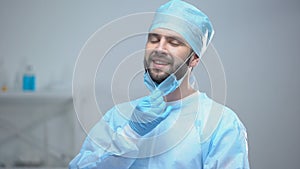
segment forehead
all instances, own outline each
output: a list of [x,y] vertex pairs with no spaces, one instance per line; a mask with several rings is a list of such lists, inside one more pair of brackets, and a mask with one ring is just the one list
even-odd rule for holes
[[171,37],[182,40],[183,42],[187,42],[186,41],[183,36],[182,36],[178,33],[172,30],[163,28],[157,28],[153,30],[149,33],[157,34],[161,36]]

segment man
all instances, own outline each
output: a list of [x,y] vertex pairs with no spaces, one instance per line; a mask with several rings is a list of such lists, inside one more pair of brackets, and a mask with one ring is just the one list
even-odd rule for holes
[[150,95],[130,102],[114,106],[91,131],[85,141],[80,152],[70,163],[69,168],[116,168],[121,169],[125,168],[174,169],[185,169],[197,168],[201,169],[224,168],[232,169],[241,168],[249,168],[246,135],[246,130],[234,112],[228,108],[215,102],[202,93],[192,87],[190,80],[192,69],[197,65],[210,42],[214,32],[208,17],[198,9],[188,3],[178,0],[173,0],[161,6],[157,11],[149,31],[144,60],[145,71],[144,82],[150,91]]

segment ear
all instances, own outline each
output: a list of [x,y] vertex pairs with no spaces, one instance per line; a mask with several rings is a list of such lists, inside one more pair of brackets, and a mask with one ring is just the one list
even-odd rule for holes
[[189,65],[191,67],[196,67],[200,61],[200,59],[194,52],[194,54],[191,58]]

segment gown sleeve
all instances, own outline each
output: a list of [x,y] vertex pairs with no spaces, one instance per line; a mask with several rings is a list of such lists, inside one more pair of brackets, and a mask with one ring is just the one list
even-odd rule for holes
[[[112,109],[95,125],[86,138],[79,153],[69,164],[69,169],[95,169],[93,168],[102,169],[128,169],[136,159],[128,157],[133,156],[138,153],[138,149],[135,144],[134,141],[130,140],[132,132],[130,128],[126,127],[126,122],[124,119],[124,126],[119,126],[115,128],[111,126],[114,121],[118,121],[119,124],[123,119],[116,119],[116,111]],[[130,138],[126,136],[131,135]]]
[[204,169],[249,169],[248,153],[247,134],[245,128],[236,115],[232,110],[226,109],[222,116],[223,116],[218,127],[214,133],[211,137],[209,143],[205,143],[209,145],[204,160]]

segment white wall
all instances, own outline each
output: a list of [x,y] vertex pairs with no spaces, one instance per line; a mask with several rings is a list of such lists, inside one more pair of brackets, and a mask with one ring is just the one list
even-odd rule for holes
[[[248,130],[249,141],[250,161],[252,168],[297,168],[300,155],[300,149],[297,145],[300,141],[300,135],[298,131],[300,115],[299,100],[299,92],[300,81],[298,73],[300,60],[299,55],[300,23],[299,19],[300,13],[298,0],[281,1],[277,0],[253,1],[239,1],[235,0],[223,1],[205,1],[189,0],[209,15],[214,25],[216,32],[213,42],[219,53],[225,69],[227,84],[227,105],[235,110],[244,123]],[[60,84],[55,88],[70,88],[74,65],[80,50],[88,38],[100,27],[112,20],[131,13],[152,11],[165,1],[142,1],[138,0],[122,1],[115,0],[102,2],[94,0],[90,1],[52,0],[45,1],[33,0],[24,1],[20,0],[1,0],[0,5],[0,57],[5,59],[6,68],[9,73],[9,86],[12,91],[14,87],[14,79],[16,74],[25,61],[33,64],[36,68],[39,90],[47,89],[52,84]],[[98,98],[106,111],[112,103],[109,97],[109,91],[103,91]],[[102,98],[108,98],[107,102]],[[92,124],[97,120],[93,119]]]

